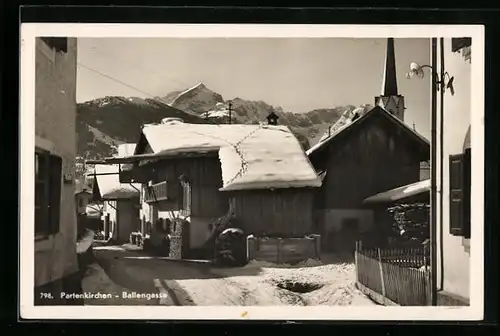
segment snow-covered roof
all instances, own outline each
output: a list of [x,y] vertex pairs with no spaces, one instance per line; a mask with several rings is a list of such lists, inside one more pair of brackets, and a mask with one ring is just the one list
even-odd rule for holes
[[[140,184],[134,184],[120,183],[119,178],[119,165],[97,164],[99,165],[95,165],[96,179],[102,199],[125,199],[139,196]],[[115,173],[117,174],[99,175],[104,173]]]
[[367,198],[364,201],[364,203],[388,203],[396,201],[413,196],[426,192],[430,192],[431,184],[430,179],[426,179],[418,182],[403,186],[387,191],[383,192]]
[[184,153],[200,153],[210,151],[218,152],[221,165],[223,185],[222,190],[264,189],[298,187],[318,187],[322,185],[320,180],[296,138],[286,126],[254,125],[219,125],[178,123],[174,124],[146,125],[142,128],[143,134],[155,154],[163,156]]
[[136,144],[134,143],[126,143],[124,144],[120,144],[117,148],[118,153],[117,156],[120,157],[126,157],[130,156],[134,154]]
[[82,193],[87,193],[91,194],[91,192],[80,180],[76,179],[75,182],[75,189],[74,194],[76,195]]
[[403,121],[398,118],[380,106],[376,106],[367,112],[363,115],[353,120],[349,118],[342,118],[337,121],[333,126],[330,135],[323,138],[316,144],[309,149],[306,153],[310,155],[324,147],[328,144],[340,134],[355,125],[360,123],[371,115],[376,111],[380,111],[386,116],[398,124],[403,127],[421,141],[426,144],[430,144],[428,140],[420,134],[414,130],[408,125]]
[[86,211],[87,217],[95,217],[100,218],[101,216],[101,210],[97,204],[88,204],[86,207]]

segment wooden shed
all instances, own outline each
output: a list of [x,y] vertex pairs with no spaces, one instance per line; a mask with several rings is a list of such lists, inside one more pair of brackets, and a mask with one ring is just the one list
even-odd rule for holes
[[[315,209],[321,232],[338,237],[337,241],[344,241],[346,236],[354,236],[358,233],[371,230],[374,220],[372,211],[364,207],[363,203],[366,198],[381,192],[419,181],[421,162],[430,160],[430,145],[428,141],[398,118],[378,105],[361,116],[347,122],[325,139],[307,151],[310,161],[323,179],[323,183],[315,198]],[[324,242],[328,244],[327,237]]]
[[166,226],[165,221],[177,217],[186,218],[190,223],[190,242],[192,249],[202,246],[211,234],[215,220],[227,214],[231,203],[239,227],[248,233],[290,236],[312,233],[313,193],[312,189],[320,186],[321,182],[295,136],[284,126],[258,125],[198,125],[176,122],[167,124],[145,125],[133,156],[119,160],[108,159],[109,162],[134,163],[134,168],[126,173],[129,182],[142,182],[143,203],[141,216],[146,224]]

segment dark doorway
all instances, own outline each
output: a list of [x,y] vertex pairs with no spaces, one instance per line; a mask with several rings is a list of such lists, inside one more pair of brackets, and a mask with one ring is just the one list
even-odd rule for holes
[[340,240],[341,250],[350,253],[354,253],[355,249],[356,243],[359,237],[359,218],[344,218],[342,221],[340,235],[341,239]]

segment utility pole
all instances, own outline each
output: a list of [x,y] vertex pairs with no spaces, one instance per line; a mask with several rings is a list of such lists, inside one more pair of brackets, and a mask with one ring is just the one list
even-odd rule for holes
[[228,104],[229,119],[228,122],[230,125],[232,122],[232,101],[229,101]]
[[[443,235],[443,184],[444,177],[443,160],[444,143],[443,145],[444,123],[444,107],[445,93],[446,87],[444,82],[445,74],[444,42],[444,38],[440,37],[440,78],[439,76],[440,83],[440,98],[439,133],[440,131],[439,140],[439,155],[440,169],[439,173],[440,175],[439,210],[439,238],[441,242],[439,245],[441,260],[444,252],[443,249],[442,239]],[[444,266],[442,262],[440,264],[440,274],[441,272],[439,287],[436,279],[436,289],[443,289],[443,279]],[[437,266],[436,269],[437,272]]]
[[430,245],[431,285],[431,306],[437,306],[437,253],[436,249],[437,227],[437,200],[436,187],[437,173],[436,169],[437,149],[436,137],[437,115],[437,99],[438,81],[436,67],[437,69],[437,38],[432,38],[431,47],[431,69],[432,73],[431,108],[431,185],[430,220]]

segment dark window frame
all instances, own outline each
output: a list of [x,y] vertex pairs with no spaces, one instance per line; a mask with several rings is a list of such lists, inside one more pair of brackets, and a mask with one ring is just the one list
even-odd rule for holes
[[35,205],[35,238],[44,237],[51,235],[56,234],[60,231],[60,216],[62,185],[62,158],[43,149],[35,148]]

